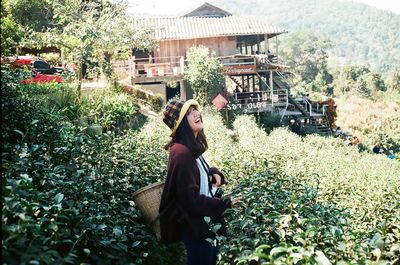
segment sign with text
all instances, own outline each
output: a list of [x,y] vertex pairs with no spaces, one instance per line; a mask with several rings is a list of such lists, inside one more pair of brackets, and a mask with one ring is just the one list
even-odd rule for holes
[[250,74],[255,74],[256,72],[256,65],[230,65],[228,66],[224,66],[224,73],[228,75],[233,75]]
[[244,113],[251,113],[260,112],[271,111],[271,104],[269,104],[266,102],[253,102],[251,103],[230,103],[226,105],[228,111],[241,109]]
[[228,100],[227,100],[220,94],[219,94],[212,100],[212,104],[218,109],[216,110],[221,110],[223,108],[228,104]]

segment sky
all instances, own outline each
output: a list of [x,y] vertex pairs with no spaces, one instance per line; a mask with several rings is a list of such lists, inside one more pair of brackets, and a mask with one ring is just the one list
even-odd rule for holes
[[[148,14],[155,15],[178,15],[185,11],[190,11],[208,0],[128,0],[132,2],[131,7],[137,11]],[[384,10],[391,11],[395,13],[400,14],[400,0],[350,0],[348,1],[361,2],[371,6]]]

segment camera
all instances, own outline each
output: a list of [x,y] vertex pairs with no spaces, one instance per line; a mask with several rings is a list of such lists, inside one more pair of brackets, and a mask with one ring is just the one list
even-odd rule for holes
[[223,196],[224,192],[221,188],[217,188],[215,192],[214,197],[219,198],[221,198]]

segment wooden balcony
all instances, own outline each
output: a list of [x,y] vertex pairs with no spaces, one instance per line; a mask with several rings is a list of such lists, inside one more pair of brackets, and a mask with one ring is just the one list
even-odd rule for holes
[[224,69],[225,75],[247,75],[256,74],[257,72],[270,71],[276,70],[283,72],[288,70],[289,68],[288,66],[276,63],[276,60],[263,54],[259,55],[248,55],[236,54],[236,55],[220,57],[218,59],[222,62]]
[[182,55],[177,57],[160,57],[138,58],[133,57],[131,65],[132,65],[132,83],[145,83],[160,82],[177,81],[183,79],[184,67],[184,59]]

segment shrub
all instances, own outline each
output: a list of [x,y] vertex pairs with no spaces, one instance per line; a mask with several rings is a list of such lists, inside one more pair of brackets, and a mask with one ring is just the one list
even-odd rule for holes
[[[42,98],[25,97],[18,84],[9,83],[2,86],[3,98],[7,112],[2,112],[3,127],[7,133],[3,137],[2,169],[4,180],[2,184],[2,253],[6,264],[60,264],[64,263],[117,264],[175,264],[179,262],[178,254],[183,252],[180,246],[170,247],[160,247],[149,229],[144,223],[132,200],[132,194],[137,188],[142,187],[165,176],[166,154],[158,143],[168,134],[162,133],[157,137],[144,131],[135,134],[131,132],[118,136],[111,134],[103,134],[99,137],[86,134],[86,129],[77,127],[64,121],[59,112],[52,112],[41,103]],[[35,115],[35,124],[47,126],[34,126],[30,132],[16,133],[17,137],[12,137],[17,124],[29,126],[30,116],[24,113]],[[160,154],[165,156],[160,160]]]
[[150,100],[150,105],[153,111],[154,110],[155,112],[159,112],[163,109],[164,105],[164,100],[162,96],[158,94],[155,94],[157,95],[151,97]]
[[188,82],[193,90],[195,99],[197,99],[201,105],[204,105],[212,100],[219,92],[223,90],[224,84],[224,78],[222,72],[222,66],[220,62],[215,58],[212,57],[215,56],[215,51],[210,54],[210,50],[204,46],[193,47],[190,48],[188,55],[188,65],[185,71],[185,78]]
[[274,128],[282,126],[281,125],[281,121],[280,123],[281,118],[279,114],[280,113],[270,112],[264,112],[260,113],[260,122],[267,133],[271,132]]
[[116,129],[119,122],[126,122],[131,117],[136,116],[139,110],[139,107],[128,94],[124,93],[105,92],[105,93],[89,97],[83,104],[83,115],[88,116],[91,122],[99,124],[106,130]]
[[[168,153],[161,148],[169,139],[169,131],[159,117],[148,121],[139,131],[127,131],[123,134],[89,135],[87,129],[75,125],[43,104],[44,97],[30,97],[11,76],[6,76],[8,82],[2,85],[2,119],[3,123],[2,184],[2,252],[5,263],[10,264],[184,264],[182,245],[167,247],[158,245],[132,200],[132,193],[142,187],[165,178]],[[275,129],[268,136],[263,129],[258,127],[253,117],[243,115],[237,117],[233,125],[235,135],[230,134],[217,112],[206,108],[203,117],[210,148],[205,154],[210,163],[221,168],[229,182],[224,188],[227,194],[242,197],[243,207],[227,211],[226,219],[229,237],[218,237],[221,251],[218,257],[220,264],[244,264],[248,263],[275,264],[302,263],[306,264],[334,263],[350,264],[378,262],[396,264],[400,255],[400,189],[398,179],[400,164],[385,157],[366,153],[360,153],[337,138],[322,138],[315,135],[300,137],[282,128]],[[26,113],[33,114],[38,121],[32,122],[32,117]]]

